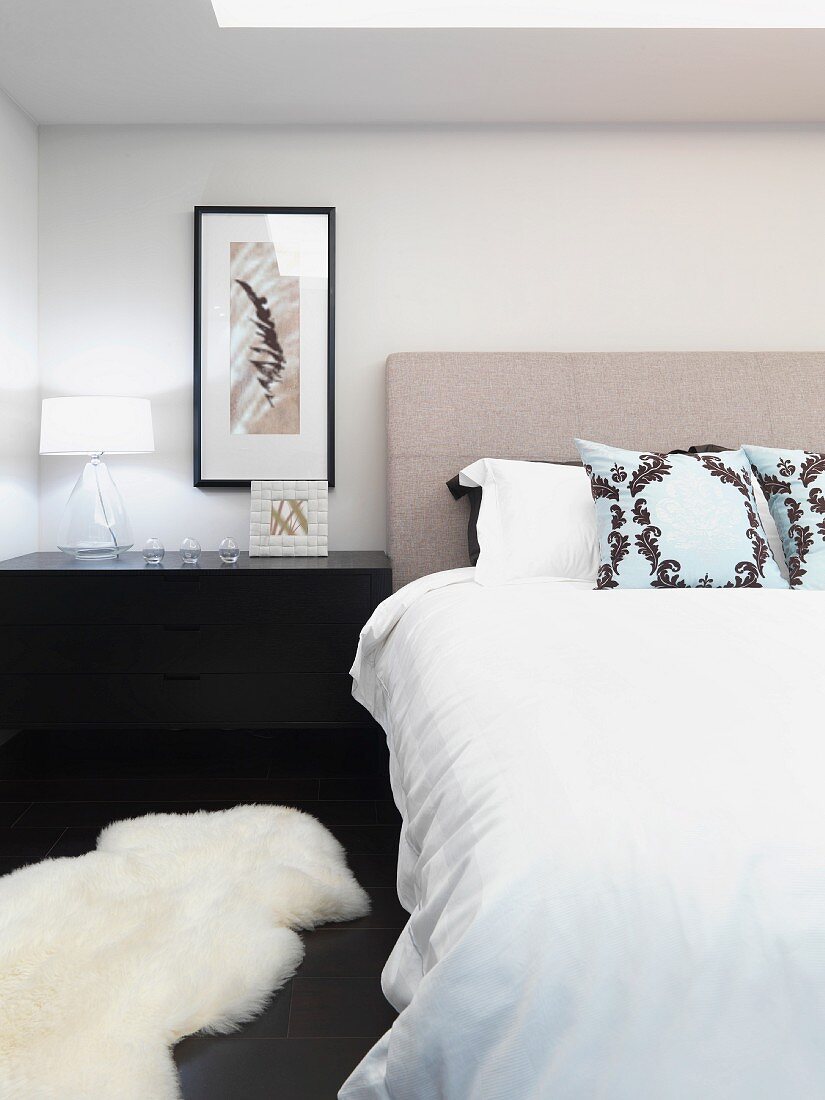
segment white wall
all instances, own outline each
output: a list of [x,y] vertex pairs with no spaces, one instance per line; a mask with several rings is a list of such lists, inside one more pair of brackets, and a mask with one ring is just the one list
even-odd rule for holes
[[[211,547],[227,532],[246,538],[248,499],[244,492],[197,490],[191,487],[191,417],[192,207],[196,204],[335,205],[338,211],[337,392],[337,483],[329,511],[333,548],[380,548],[385,542],[383,361],[398,350],[820,349],[825,347],[825,281],[823,277],[825,130],[821,128],[358,130],[164,127],[54,128],[41,133],[40,343],[45,394],[103,391],[148,395],[154,402],[158,451],[154,456],[111,460],[141,537],[155,532],[171,547],[189,532]],[[42,459],[41,548],[52,547],[59,511],[78,469],[76,459]]]
[[37,550],[38,535],[38,462],[39,416],[37,365],[37,195],[38,161],[37,126],[0,91],[0,559]]

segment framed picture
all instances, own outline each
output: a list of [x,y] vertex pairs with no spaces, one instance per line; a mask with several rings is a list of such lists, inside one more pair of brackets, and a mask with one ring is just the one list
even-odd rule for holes
[[251,489],[250,538],[250,557],[328,557],[328,530],[327,519],[328,487],[326,481],[253,481]]
[[334,278],[335,208],[251,207],[195,207],[194,378],[194,485],[205,487],[249,487],[252,482],[276,478],[302,482],[323,480],[334,486]]

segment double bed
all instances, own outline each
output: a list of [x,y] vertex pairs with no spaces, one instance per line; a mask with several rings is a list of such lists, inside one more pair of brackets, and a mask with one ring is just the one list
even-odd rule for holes
[[449,498],[444,482],[478,456],[572,460],[574,435],[665,450],[713,439],[735,446],[744,439],[823,450],[820,419],[825,403],[825,356],[816,354],[411,356],[393,356],[388,365],[390,543],[398,589],[364,628],[353,670],[354,692],[388,733],[393,791],[403,817],[398,874],[399,896],[411,916],[383,972],[383,991],[401,1015],[340,1090],[342,1100],[577,1100],[820,1099],[825,1093],[825,750],[822,743],[822,598],[818,593],[760,590],[594,591],[588,582],[543,579],[483,588],[466,565],[466,509]]

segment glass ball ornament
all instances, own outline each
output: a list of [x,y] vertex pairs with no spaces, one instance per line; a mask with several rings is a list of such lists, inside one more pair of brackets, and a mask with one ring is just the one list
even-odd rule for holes
[[142,552],[144,558],[147,564],[156,565],[161,563],[165,553],[165,549],[161,541],[157,538],[152,537],[147,540],[143,547]]
[[238,560],[240,556],[240,549],[236,541],[232,537],[227,537],[221,541],[218,551],[220,559],[223,563],[228,565],[235,564]]
[[184,565],[196,565],[201,554],[201,548],[200,544],[196,539],[187,537],[182,540],[180,547],[180,554]]

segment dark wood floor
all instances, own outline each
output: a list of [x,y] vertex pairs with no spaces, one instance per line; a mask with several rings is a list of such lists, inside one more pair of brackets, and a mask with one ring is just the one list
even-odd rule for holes
[[321,928],[305,936],[306,957],[295,979],[278,994],[261,1016],[230,1036],[191,1036],[180,1043],[174,1052],[186,1100],[331,1100],[353,1067],[393,1020],[394,1013],[381,994],[379,974],[406,918],[394,890],[399,823],[386,778],[386,752],[380,732],[365,730],[328,731],[228,732],[24,732],[0,747],[0,874],[46,857],[78,855],[93,849],[98,831],[110,821],[147,813],[218,809],[245,802],[290,804],[314,814],[344,843],[352,868],[374,902],[371,915],[358,921]]

